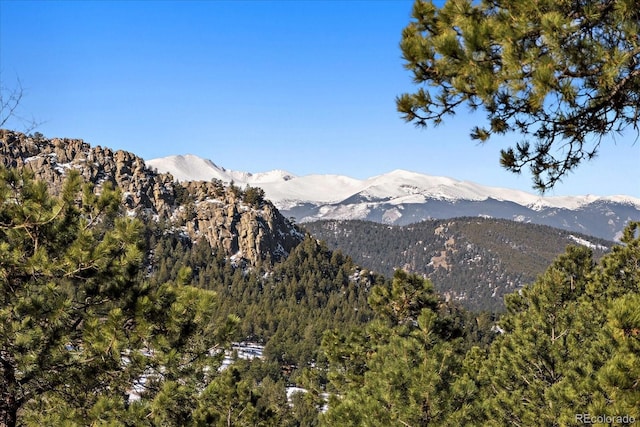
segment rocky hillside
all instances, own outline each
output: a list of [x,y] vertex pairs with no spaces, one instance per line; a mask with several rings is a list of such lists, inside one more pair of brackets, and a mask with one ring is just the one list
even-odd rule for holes
[[247,197],[247,193],[235,188],[225,186],[218,182],[192,182],[184,184],[177,183],[170,174],[159,173],[146,166],[143,159],[129,152],[100,147],[93,147],[79,139],[56,138],[48,139],[7,130],[0,130],[0,164],[8,167],[32,169],[38,179],[46,181],[53,190],[60,189],[68,170],[75,169],[89,182],[95,185],[97,192],[105,182],[111,182],[123,192],[123,207],[131,215],[143,215],[158,221],[168,221],[176,231],[185,233],[194,241],[204,236],[213,248],[224,251],[227,255],[254,264],[270,259],[274,261],[283,257],[299,244],[303,236],[271,203],[258,196]]
[[516,291],[524,285],[530,283],[549,266],[554,258],[564,252],[567,245],[583,245],[591,247],[597,257],[602,255],[615,243],[597,238],[540,225],[518,223],[514,221],[473,217],[442,220],[432,220],[406,226],[393,226],[360,220],[334,220],[305,223],[304,227],[315,237],[326,241],[331,249],[339,248],[350,255],[357,264],[390,276],[397,267],[430,278],[439,292],[449,299],[457,301],[474,310],[503,310],[503,295]]

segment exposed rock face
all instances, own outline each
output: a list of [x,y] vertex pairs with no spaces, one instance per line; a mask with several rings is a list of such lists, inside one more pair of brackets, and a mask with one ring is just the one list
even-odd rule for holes
[[192,199],[185,207],[185,217],[189,234],[193,236],[203,236],[210,242],[215,242],[228,254],[240,253],[244,259],[255,260],[280,259],[299,243],[303,236],[279,212],[271,203],[266,201],[250,204],[244,202],[237,191],[224,187],[220,183],[204,182],[185,182],[184,187]]
[[123,192],[125,205],[129,209],[144,209],[163,216],[168,215],[175,202],[175,191],[170,174],[157,174],[146,168],[143,159],[122,150],[116,151],[98,146],[93,147],[79,139],[54,138],[50,140],[30,138],[23,134],[0,129],[0,162],[8,167],[25,168],[33,170],[37,178],[46,181],[55,192],[61,188],[67,170],[76,168],[87,181],[99,187],[106,181],[110,181]]
[[302,240],[302,236],[289,221],[284,218],[270,202],[262,200],[258,203],[245,203],[239,190],[223,186],[219,183],[203,182],[191,182],[184,185],[175,183],[171,174],[160,174],[147,167],[142,159],[129,152],[99,147],[93,147],[79,139],[49,139],[33,137],[9,130],[0,130],[0,163],[7,167],[32,169],[38,179],[46,181],[54,192],[60,189],[68,170],[77,169],[84,178],[98,189],[108,180],[123,192],[123,207],[131,214],[147,213],[158,219],[168,220],[176,226],[182,227],[193,240],[204,236],[214,249],[222,249],[227,255],[241,257],[253,265],[261,261],[281,259]]

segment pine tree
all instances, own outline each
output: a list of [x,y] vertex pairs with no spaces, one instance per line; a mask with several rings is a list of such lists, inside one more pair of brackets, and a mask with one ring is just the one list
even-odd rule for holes
[[598,386],[589,408],[589,413],[616,416],[627,415],[640,420],[640,313],[638,309],[640,305],[640,223],[635,222],[628,225],[623,234],[621,245],[614,247],[611,253],[604,257],[592,280],[587,287],[587,295],[593,302],[594,311],[604,313],[601,327],[598,331],[597,339],[607,351],[608,357],[603,359],[595,379]]
[[326,334],[322,343],[329,361],[329,372],[330,386],[335,392],[329,400],[329,411],[320,418],[325,425],[361,426],[418,425],[444,425],[447,416],[451,412],[452,392],[451,387],[461,366],[462,356],[461,341],[452,330],[450,320],[440,314],[439,302],[430,282],[416,275],[410,275],[402,271],[397,271],[390,286],[377,286],[372,289],[369,301],[377,316],[366,328],[348,333],[334,331]]
[[397,107],[406,120],[421,126],[440,123],[465,105],[474,110],[480,108],[486,113],[487,125],[475,127],[470,134],[473,139],[485,141],[493,134],[520,133],[522,142],[502,151],[501,165],[516,174],[528,166],[536,188],[542,191],[548,189],[582,162],[593,158],[603,137],[637,125],[640,101],[640,17],[636,1],[584,0],[496,1],[448,0],[439,8],[431,0],[417,0],[414,5],[413,19],[403,32],[401,45],[406,68],[412,72],[414,82],[420,86],[416,92],[397,97]]
[[143,274],[142,223],[119,214],[121,195],[106,182],[98,191],[87,185],[83,187],[79,174],[72,170],[59,196],[50,196],[44,183],[35,181],[28,172],[0,169],[0,425],[35,424],[48,425],[106,423],[125,420],[132,424],[161,424],[169,407],[179,409],[171,423],[179,425],[189,418],[195,394],[215,376],[220,357],[210,357],[210,349],[221,348],[229,338],[235,318],[218,325],[211,323],[215,309],[215,295],[186,285],[189,271],[180,274],[182,281],[151,286]]
[[640,292],[640,238],[637,234],[638,224],[633,223],[626,229],[622,244],[616,247],[597,264],[593,262],[589,249],[569,247],[536,282],[507,298],[508,313],[500,322],[502,332],[489,348],[485,360],[478,363],[478,356],[467,355],[468,362],[476,366],[479,374],[471,378],[470,388],[476,388],[470,410],[453,414],[453,418],[466,425],[579,425],[576,414],[639,417],[640,397],[638,386],[640,379],[638,333],[640,321],[637,310]]

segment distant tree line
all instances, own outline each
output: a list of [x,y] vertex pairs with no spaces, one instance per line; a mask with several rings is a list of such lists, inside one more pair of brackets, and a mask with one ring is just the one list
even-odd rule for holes
[[[427,277],[433,282],[437,291],[452,298],[463,298],[460,302],[473,311],[504,311],[504,296],[535,280],[557,256],[563,253],[567,244],[573,242],[569,236],[576,234],[546,226],[505,220],[473,217],[464,217],[452,219],[428,220],[405,226],[397,226],[357,220],[329,220],[305,223],[304,227],[317,238],[326,240],[329,247],[349,254],[357,264],[389,276],[398,268]],[[579,236],[595,245],[594,256],[598,258],[615,243],[588,236]]]

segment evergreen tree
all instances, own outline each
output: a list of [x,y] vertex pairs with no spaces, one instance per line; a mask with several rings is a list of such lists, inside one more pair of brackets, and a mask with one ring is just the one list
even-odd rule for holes
[[[598,360],[589,360],[591,350],[601,354],[605,350],[588,344],[578,345],[585,337],[594,335],[598,327],[598,318],[589,305],[580,300],[594,267],[590,251],[584,248],[569,247],[566,254],[560,257],[535,284],[507,297],[508,314],[501,320],[501,326],[504,331],[491,346],[487,360],[478,377],[486,393],[481,397],[488,424],[557,425],[561,422],[574,422],[576,411],[586,410],[584,399],[588,399],[589,384],[582,390],[583,382],[592,373],[585,371]],[[569,394],[573,395],[572,404],[563,401]],[[566,386],[574,388],[570,394]],[[581,371],[584,376],[574,375]]]
[[607,351],[603,353],[602,363],[594,380],[599,386],[589,407],[589,413],[613,416],[627,415],[635,418],[636,422],[640,419],[640,313],[638,309],[640,305],[640,223],[634,221],[625,230],[620,245],[613,248],[612,252],[603,259],[592,280],[587,286],[587,298],[592,301],[594,311],[604,314],[596,339]]
[[[639,365],[638,327],[640,323],[637,310],[640,292],[640,238],[637,234],[638,224],[633,223],[627,228],[621,245],[616,247],[597,264],[592,261],[590,249],[571,247],[534,284],[507,298],[508,313],[500,322],[503,332],[490,347],[483,362],[477,363],[477,356],[472,357],[479,372],[472,385],[477,388],[472,411],[455,414],[462,423],[489,425],[581,425],[575,414],[640,418]],[[614,426],[627,423],[614,421]]]
[[406,68],[412,72],[414,82],[421,87],[414,93],[397,97],[397,107],[405,119],[423,127],[430,123],[437,125],[464,105],[475,109],[482,108],[487,117],[487,125],[473,128],[471,137],[484,142],[493,134],[519,133],[524,141],[502,151],[501,163],[506,169],[518,173],[527,166],[532,174],[535,187],[543,192],[585,160],[593,158],[603,137],[637,124],[640,104],[640,14],[635,1],[586,0],[498,1],[447,0],[441,8],[429,0],[416,0],[413,11],[413,20],[404,30],[401,45]]
[[181,273],[181,282],[152,286],[143,278],[142,224],[138,221],[124,217],[119,212],[121,195],[106,182],[99,191],[83,184],[78,173],[72,170],[59,196],[50,196],[44,183],[34,181],[28,172],[0,169],[0,424],[11,427],[18,424],[63,425],[123,422],[133,424],[166,424],[181,425],[190,418],[197,392],[215,376],[220,357],[210,357],[210,350],[222,347],[229,337],[235,319],[216,325],[211,322],[215,306],[214,294],[187,286],[188,270]]
[[506,298],[508,312],[499,322],[497,338],[487,347],[480,345],[486,338],[477,333],[481,317],[476,319],[438,302],[429,285],[420,282],[418,277],[397,273],[391,286],[373,287],[369,301],[376,314],[375,319],[364,327],[348,331],[332,331],[324,335],[323,346],[329,363],[328,388],[332,393],[328,411],[320,420],[327,425],[417,425],[560,426],[585,424],[578,416],[609,417],[608,425],[629,425],[640,418],[640,320],[640,223],[631,223],[626,229],[621,243],[596,263],[589,248],[570,246],[534,283]]
[[334,394],[330,398],[328,411],[321,419],[327,425],[361,426],[420,425],[443,425],[447,416],[451,412],[452,392],[451,388],[462,361],[461,341],[453,335],[450,322],[439,313],[439,302],[430,283],[421,277],[397,271],[390,286],[376,286],[372,290],[369,302],[376,314],[376,319],[362,330],[356,330],[347,335],[343,332],[334,331],[327,334],[323,343],[330,365],[329,377]]

